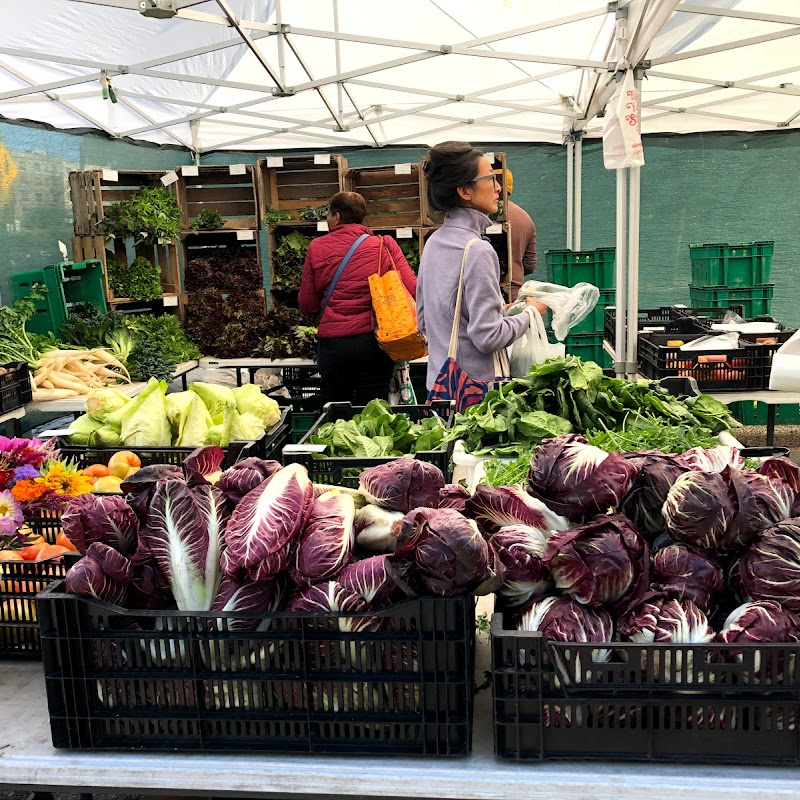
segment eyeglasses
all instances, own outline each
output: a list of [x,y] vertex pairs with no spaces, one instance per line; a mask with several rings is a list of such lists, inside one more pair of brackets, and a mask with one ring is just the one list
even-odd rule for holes
[[492,179],[494,185],[497,185],[497,176],[493,173],[485,175],[476,177],[472,182],[474,183],[479,181]]

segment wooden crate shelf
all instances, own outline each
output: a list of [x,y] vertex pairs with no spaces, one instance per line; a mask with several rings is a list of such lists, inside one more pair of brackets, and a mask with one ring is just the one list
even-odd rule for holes
[[[255,259],[260,275],[262,271],[262,256],[260,238],[258,232],[254,231],[252,238],[244,239],[240,238],[242,232],[222,230],[215,231],[202,231],[183,234],[180,241],[181,261],[184,277],[183,288],[188,292],[197,290],[188,284],[186,270],[192,260],[200,258],[214,259],[227,255],[233,256],[238,255],[251,256]],[[252,287],[254,291],[259,288],[263,289],[263,275],[257,287]],[[208,288],[217,288],[210,285]]]
[[313,155],[284,157],[282,166],[268,167],[268,158],[258,159],[258,180],[262,215],[268,206],[292,214],[294,223],[299,221],[299,211],[306,207],[319,207],[329,203],[332,197],[344,188],[343,178],[347,167],[347,160],[339,155],[331,154],[329,164],[317,164]]
[[[166,171],[154,171],[132,170],[127,171],[89,170],[69,173],[70,192],[73,210],[74,232],[76,236],[97,236],[103,234],[96,225],[104,218],[104,208],[111,204],[127,200],[143,187],[162,187],[161,179]],[[117,176],[115,181],[109,176],[112,172]]]
[[397,172],[398,165],[372,166],[348,169],[345,175],[344,186],[345,190],[358,192],[365,197],[367,208],[367,215],[363,223],[372,228],[393,228],[423,225],[427,220],[427,203],[425,178],[419,164],[410,164],[410,173]]
[[217,212],[224,218],[224,229],[258,229],[260,225],[260,218],[256,184],[256,169],[251,165],[245,165],[245,174],[231,174],[231,166],[227,165],[197,166],[198,175],[185,175],[182,167],[176,167],[180,177],[176,185],[178,198],[183,213],[182,230],[189,232],[191,223],[206,209]]

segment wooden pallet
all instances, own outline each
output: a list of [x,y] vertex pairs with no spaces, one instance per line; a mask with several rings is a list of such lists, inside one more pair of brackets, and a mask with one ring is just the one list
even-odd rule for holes
[[283,166],[269,167],[267,158],[258,159],[258,182],[263,214],[268,206],[292,214],[294,221],[299,221],[299,210],[308,207],[318,208],[328,203],[335,194],[344,189],[343,177],[348,165],[346,159],[339,155],[331,154],[329,164],[316,164],[314,155],[283,157]]
[[204,209],[218,212],[224,218],[224,229],[257,229],[261,226],[256,186],[256,172],[253,166],[245,165],[245,174],[231,174],[231,165],[197,167],[198,175],[184,175],[184,168],[176,167],[180,177],[176,185],[179,204],[183,213],[182,230],[188,233],[192,221],[198,217]]
[[180,294],[181,288],[177,246],[175,242],[164,244],[136,244],[130,253],[124,239],[106,240],[103,236],[75,236],[72,241],[74,262],[95,258],[102,261],[104,269],[104,287],[107,303],[111,306],[116,306],[144,302],[130,298],[116,297],[109,286],[107,275],[109,260],[128,265],[131,258],[144,257],[160,267],[161,271],[162,300],[168,298],[167,303]]
[[397,165],[361,167],[348,169],[344,181],[345,190],[358,192],[366,199],[367,215],[363,223],[372,228],[384,229],[414,226],[420,226],[426,223],[428,219],[425,175],[418,164],[411,164],[409,174],[397,171]]
[[108,177],[103,178],[104,170],[88,170],[69,173],[69,181],[74,223],[74,232],[76,236],[97,236],[102,234],[96,224],[104,218],[104,208],[111,204],[127,200],[136,192],[145,187],[163,186],[160,179],[165,171],[142,171],[138,170],[116,171],[117,180],[112,180]]

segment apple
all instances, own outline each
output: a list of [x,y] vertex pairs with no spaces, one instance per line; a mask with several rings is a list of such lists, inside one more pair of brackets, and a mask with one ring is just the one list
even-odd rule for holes
[[93,492],[115,493],[122,493],[121,487],[122,479],[113,475],[109,475],[101,478],[97,478],[94,483],[92,489]]
[[141,467],[141,461],[137,454],[130,451],[120,451],[113,454],[109,460],[108,467],[111,476],[116,476],[122,480],[126,478],[132,468],[137,468]]

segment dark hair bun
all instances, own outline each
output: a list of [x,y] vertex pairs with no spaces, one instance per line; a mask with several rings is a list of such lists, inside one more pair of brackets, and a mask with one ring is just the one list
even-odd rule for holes
[[450,141],[431,148],[423,165],[423,169],[428,179],[427,189],[428,199],[432,207],[440,211],[447,211],[459,206],[460,202],[457,190],[459,186],[465,186],[474,181],[478,174],[478,162],[483,153],[468,142]]

